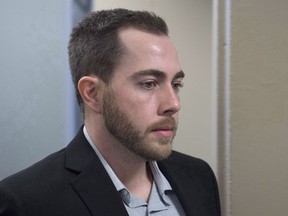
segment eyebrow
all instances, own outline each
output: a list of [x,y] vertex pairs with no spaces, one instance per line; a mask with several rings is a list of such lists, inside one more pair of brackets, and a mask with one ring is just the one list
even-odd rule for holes
[[[166,76],[167,75],[163,72],[158,70],[150,69],[152,70],[147,70],[139,71],[135,73],[131,76],[133,78],[131,79],[136,79],[137,77],[144,76],[153,76],[160,79],[164,79]],[[174,77],[173,79],[183,78],[185,77],[185,73],[181,70],[182,71],[177,72]]]

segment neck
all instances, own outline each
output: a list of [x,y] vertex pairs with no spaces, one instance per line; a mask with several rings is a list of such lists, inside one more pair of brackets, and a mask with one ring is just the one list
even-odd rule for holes
[[109,155],[106,160],[109,164],[117,176],[129,191],[131,193],[135,196],[147,202],[149,198],[152,186],[153,177],[151,171],[149,163],[144,160],[134,156],[122,155],[122,158],[119,154],[118,156],[114,155]]
[[129,191],[134,196],[146,201],[148,200],[152,186],[152,179],[153,179],[149,163],[145,160],[124,147],[124,146],[112,137],[110,136],[102,136],[106,134],[103,133],[98,135],[92,132],[100,130],[94,129],[92,131],[88,124],[86,126],[87,131],[93,142],[97,147],[97,148],[103,156],[113,170],[116,175]]
[[148,161],[147,163],[139,165],[129,166],[126,167],[129,169],[121,169],[120,167],[118,174],[116,173],[118,177],[127,188],[134,196],[139,198],[147,202],[149,198],[152,186],[153,178]]
[[109,164],[117,176],[133,196],[137,197],[147,202],[149,198],[152,186],[153,178],[150,167],[149,163],[145,161],[141,160],[132,160],[130,156],[122,157],[122,160],[118,155],[118,157],[114,155],[115,156],[107,157],[107,159],[106,159]]

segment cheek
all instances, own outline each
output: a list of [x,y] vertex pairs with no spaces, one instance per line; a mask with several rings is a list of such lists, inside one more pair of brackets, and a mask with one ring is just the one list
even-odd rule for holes
[[151,118],[155,115],[156,111],[156,109],[154,105],[150,103],[146,103],[142,101],[127,101],[127,103],[123,106],[125,106],[124,108],[128,114],[132,119],[133,120],[137,120],[143,122],[149,121],[149,118],[151,121]]
[[155,102],[153,100],[153,96],[149,94],[145,93],[142,92],[136,89],[131,88],[129,89],[123,89],[122,91],[118,91],[115,95],[115,97],[117,101],[118,104],[122,104],[120,105],[126,108],[125,109],[129,110],[129,109],[137,112],[138,111],[143,111],[147,109],[151,109],[156,106]]
[[138,121],[141,125],[146,123],[147,122],[153,122],[153,116],[156,116],[157,110],[157,105],[155,101],[154,101],[150,98],[144,95],[145,96],[135,93],[130,92],[132,93],[130,93],[126,95],[119,95],[118,99],[122,98],[121,102],[120,99],[118,103],[118,104],[122,104],[120,105],[120,109],[124,111],[129,117],[132,121]]
[[156,117],[157,115],[158,104],[157,95],[155,91],[149,91],[145,90],[138,85],[128,82],[122,82],[114,86],[113,91],[114,97],[121,110],[125,111],[131,121],[140,121],[140,124],[145,123],[153,122],[153,116]]

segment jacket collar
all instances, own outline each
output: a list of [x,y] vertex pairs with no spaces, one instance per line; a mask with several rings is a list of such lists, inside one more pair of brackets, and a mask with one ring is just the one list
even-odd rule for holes
[[[207,189],[207,193],[202,189],[208,186],[213,184],[210,177],[210,182],[207,182],[206,178],[210,175],[208,171],[205,167],[205,173],[203,168],[198,168],[204,164],[200,163],[198,159],[186,156],[178,152],[173,151],[173,153],[166,159],[162,161],[158,162],[159,168],[164,175],[168,180],[170,184],[177,196],[187,216],[214,215],[217,214],[210,214],[209,209],[208,203],[203,203],[203,197],[210,196],[215,196],[215,194],[209,192],[210,189]],[[214,204],[211,203],[212,209]],[[195,159],[195,162],[190,162]]]
[[114,186],[105,169],[98,158],[86,139],[83,133],[83,126],[76,136],[66,148],[66,168],[77,174],[77,175],[71,182],[71,186],[80,197],[88,208],[92,215],[110,216],[119,215],[128,216],[128,214],[117,191]]
[[[92,215],[111,216],[117,215],[122,216],[123,215],[129,216],[113,183],[99,159],[83,134],[83,126],[81,128],[76,136],[66,148],[66,168],[78,174],[71,182],[71,185],[75,191],[81,198],[92,214]],[[191,176],[188,176],[187,169],[181,169],[181,162],[175,167],[175,158],[179,153],[172,152],[172,155],[163,161],[157,162],[160,169],[171,185],[177,196],[187,216],[196,216],[201,215],[198,208],[201,204],[198,198],[195,194],[199,194],[194,186]],[[191,207],[191,204],[198,207],[195,208]],[[184,160],[183,163],[183,167],[185,167]]]

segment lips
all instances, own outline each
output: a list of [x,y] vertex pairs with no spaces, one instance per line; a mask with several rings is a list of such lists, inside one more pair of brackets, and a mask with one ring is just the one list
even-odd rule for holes
[[174,127],[168,126],[164,126],[162,127],[153,129],[152,132],[153,133],[159,136],[166,137],[170,137],[174,135],[175,129]]
[[153,124],[148,127],[146,132],[147,134],[150,133],[154,134],[154,135],[166,138],[170,138],[174,136],[176,132],[177,128],[177,124],[174,118],[168,118],[157,122]]

